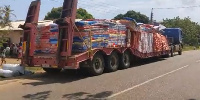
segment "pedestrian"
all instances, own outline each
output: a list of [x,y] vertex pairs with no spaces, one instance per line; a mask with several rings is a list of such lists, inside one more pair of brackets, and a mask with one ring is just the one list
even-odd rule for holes
[[18,57],[18,48],[16,44],[15,43],[13,50],[14,57]]
[[4,63],[6,63],[6,58],[5,60],[6,56],[6,49],[2,48],[1,57],[1,65]]
[[6,48],[5,47],[6,51],[6,55],[8,55],[9,57],[10,53],[10,46],[8,44]]
[[19,46],[18,51],[18,60],[16,61],[19,61],[21,59],[22,55],[22,48],[23,47]]
[[11,43],[10,50],[10,56],[13,57],[14,46],[14,42],[12,45]]

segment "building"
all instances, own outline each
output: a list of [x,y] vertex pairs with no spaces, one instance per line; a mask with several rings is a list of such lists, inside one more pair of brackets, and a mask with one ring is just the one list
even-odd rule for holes
[[[24,21],[14,21],[16,22],[11,22],[11,26],[13,27],[10,27],[0,28],[0,33],[2,33],[6,31],[3,36],[7,38],[8,39],[10,43],[18,44],[18,43],[22,42],[23,33],[23,29],[17,27],[21,24],[22,25],[26,22]],[[42,20],[44,21],[39,21],[38,24],[38,26],[46,26],[50,24],[53,24],[53,21],[51,20]],[[76,19],[76,21],[80,21],[83,19]],[[1,38],[2,36],[2,34],[0,34]]]
[[[16,22],[11,22],[11,27],[8,27],[0,28],[1,34],[2,32],[1,37],[3,36],[5,37],[10,41],[8,42],[13,43],[17,44],[21,42],[22,42],[23,30],[23,29],[17,27],[21,24],[22,25],[26,22],[24,21],[14,21]],[[44,21],[40,21],[39,20],[38,25],[43,25],[41,26],[45,25],[48,25],[53,23],[53,21],[49,20],[42,20]]]

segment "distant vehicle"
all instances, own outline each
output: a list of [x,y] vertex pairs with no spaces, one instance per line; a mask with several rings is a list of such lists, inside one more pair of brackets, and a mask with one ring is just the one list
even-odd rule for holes
[[163,35],[167,37],[169,44],[169,45],[171,48],[171,56],[174,56],[174,52],[178,52],[179,55],[182,55],[183,42],[182,41],[183,37],[183,33],[181,29],[179,28],[166,28],[161,31],[163,31]]

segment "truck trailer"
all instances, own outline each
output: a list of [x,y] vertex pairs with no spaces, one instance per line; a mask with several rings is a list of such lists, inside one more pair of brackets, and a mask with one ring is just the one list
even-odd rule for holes
[[55,73],[59,72],[63,69],[75,69],[86,68],[89,73],[93,75],[100,75],[106,71],[113,72],[119,69],[125,69],[130,67],[132,61],[137,58],[146,59],[144,58],[158,57],[165,56],[170,54],[170,46],[165,36],[161,34],[158,30],[154,29],[152,25],[147,24],[137,25],[134,20],[129,18],[125,18],[121,20],[111,20],[93,19],[83,20],[75,22],[78,0],[64,0],[62,14],[59,19],[56,20],[54,24],[48,26],[38,27],[38,20],[40,8],[41,1],[39,0],[31,2],[28,12],[26,20],[24,25],[18,26],[24,30],[23,39],[23,56],[21,62],[23,66],[37,67],[36,66],[42,67],[47,73]]

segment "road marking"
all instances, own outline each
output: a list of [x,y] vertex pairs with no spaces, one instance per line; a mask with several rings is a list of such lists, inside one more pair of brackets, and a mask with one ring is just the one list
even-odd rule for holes
[[200,61],[199,59],[198,61],[195,62],[198,63],[200,62]]
[[159,76],[151,79],[139,84],[129,88],[120,92],[114,94],[104,99],[110,99],[124,93],[134,89],[141,86],[153,81],[157,79],[161,78],[165,76],[176,72],[183,69],[188,67],[190,65],[185,65],[187,66],[182,67],[167,73]]

